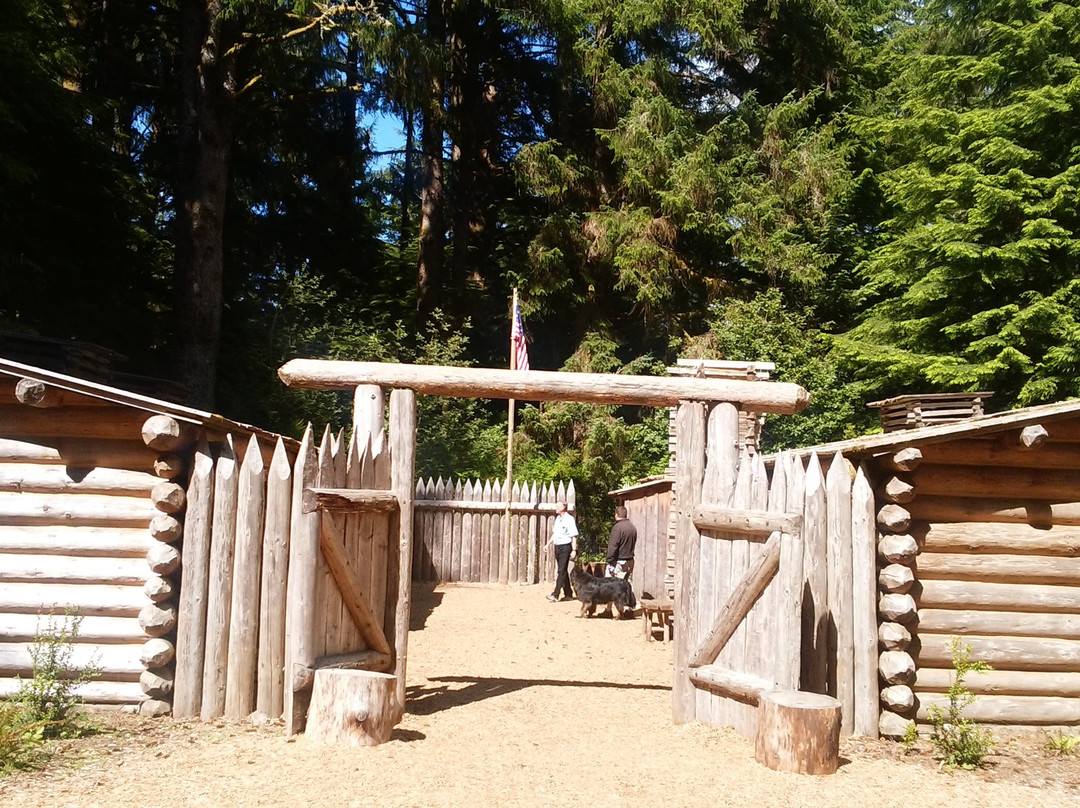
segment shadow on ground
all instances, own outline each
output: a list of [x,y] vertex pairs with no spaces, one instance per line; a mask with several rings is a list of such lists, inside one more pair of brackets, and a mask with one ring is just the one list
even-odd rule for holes
[[424,686],[409,687],[407,693],[407,712],[417,715],[428,715],[483,700],[519,691],[529,687],[544,686],[608,689],[625,689],[669,691],[670,687],[664,685],[632,684],[609,682],[591,682],[572,680],[481,678],[459,676],[433,677],[429,682],[466,683],[466,687],[453,689],[448,685]]

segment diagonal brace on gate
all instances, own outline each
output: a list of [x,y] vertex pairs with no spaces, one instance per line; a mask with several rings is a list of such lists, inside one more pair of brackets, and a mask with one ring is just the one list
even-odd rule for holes
[[696,507],[693,517],[695,524],[699,529],[741,533],[745,535],[769,535],[756,562],[747,571],[716,618],[713,625],[693,655],[689,664],[691,680],[702,686],[719,688],[731,695],[749,703],[756,703],[760,693],[774,688],[773,682],[746,673],[724,669],[713,664],[725,646],[780,569],[781,534],[796,531],[801,527],[801,516],[794,514],[778,514],[773,512],[735,509],[703,505]]

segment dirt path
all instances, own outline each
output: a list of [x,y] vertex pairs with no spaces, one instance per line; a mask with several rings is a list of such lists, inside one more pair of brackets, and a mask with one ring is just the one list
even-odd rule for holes
[[998,772],[940,772],[925,758],[903,758],[894,744],[845,743],[845,763],[833,777],[803,777],[773,772],[754,763],[752,745],[732,732],[698,725],[673,726],[670,705],[670,645],[643,641],[640,621],[577,620],[577,603],[548,604],[545,589],[463,585],[416,592],[411,638],[408,712],[391,742],[376,748],[344,749],[284,738],[281,729],[122,719],[123,732],[78,742],[65,756],[78,762],[0,780],[0,804],[23,808],[73,806],[401,806],[745,806],[912,807],[951,806],[1080,806],[1080,760],[1068,759],[1064,775],[1038,789],[1020,783],[1040,781]]

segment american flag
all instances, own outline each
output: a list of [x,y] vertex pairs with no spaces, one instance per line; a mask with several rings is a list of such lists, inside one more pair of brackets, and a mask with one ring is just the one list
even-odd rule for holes
[[529,358],[520,309],[515,293],[513,308],[511,339],[511,344],[514,351],[515,361],[515,368],[519,370],[529,370]]

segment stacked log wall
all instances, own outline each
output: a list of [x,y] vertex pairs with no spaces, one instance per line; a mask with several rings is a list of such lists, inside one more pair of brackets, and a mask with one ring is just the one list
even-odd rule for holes
[[911,706],[902,716],[926,724],[928,707],[945,704],[952,673],[951,639],[956,636],[970,651],[971,660],[989,662],[992,672],[968,674],[965,685],[979,697],[964,713],[982,723],[1033,726],[1080,725],[1080,536],[1080,443],[1080,421],[1072,418],[1031,427],[922,447],[923,461],[911,475],[914,492],[908,508],[913,518],[911,533],[918,547],[911,565],[910,593],[917,606],[908,650],[913,663]]
[[31,649],[43,632],[62,629],[71,614],[79,619],[71,657],[73,666],[96,665],[101,675],[75,692],[87,702],[106,705],[141,705],[145,712],[157,711],[169,699],[172,677],[169,639],[175,629],[179,530],[178,515],[184,508],[184,487],[174,482],[185,470],[177,454],[148,447],[140,435],[146,414],[71,393],[45,389],[29,405],[16,396],[17,378],[6,378],[0,385],[0,695],[9,698],[33,672]]

